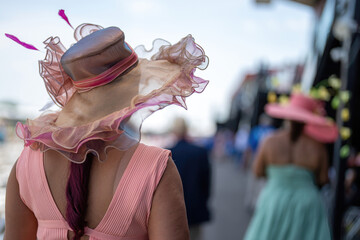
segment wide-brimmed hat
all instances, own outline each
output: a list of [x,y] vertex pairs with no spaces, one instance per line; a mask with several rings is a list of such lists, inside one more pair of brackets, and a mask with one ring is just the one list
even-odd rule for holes
[[331,142],[335,141],[338,136],[338,131],[336,126],[334,122],[330,119],[326,117],[326,112],[323,103],[315,99],[300,93],[296,93],[291,95],[289,102],[286,104],[270,103],[265,106],[265,112],[269,115],[275,118],[284,119],[305,123],[305,133],[311,137],[321,142]]
[[26,124],[18,123],[16,131],[18,136],[24,140],[26,146],[43,151],[53,149],[59,152],[73,162],[83,162],[87,154],[91,152],[101,161],[106,160],[107,150],[111,148],[125,150],[139,142],[141,125],[144,119],[154,112],[167,106],[174,104],[186,108],[185,98],[196,92],[202,92],[208,83],[207,80],[194,76],[195,68],[204,69],[208,66],[208,59],[201,47],[195,43],[191,35],[186,36],[177,43],[173,45],[159,38],[153,42],[153,48],[148,51],[142,45],[134,49],[126,42],[124,32],[116,27],[103,28],[97,25],[87,24],[81,24],[75,31],[75,38],[79,41],[66,51],[58,38],[50,38],[45,41],[47,51],[46,58],[40,62],[40,74],[44,79],[47,91],[52,98],[62,109],[57,112],[47,112],[33,120],[27,120]]

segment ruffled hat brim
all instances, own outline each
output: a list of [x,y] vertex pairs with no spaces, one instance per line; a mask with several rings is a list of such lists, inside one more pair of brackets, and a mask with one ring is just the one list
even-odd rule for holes
[[[113,109],[111,113],[103,116],[93,121],[82,124],[75,123],[70,126],[60,126],[55,123],[59,117],[68,114],[64,111],[52,113],[47,113],[33,120],[28,120],[26,124],[18,123],[16,129],[17,135],[24,140],[26,146],[43,151],[51,149],[58,151],[72,162],[80,163],[84,161],[88,153],[92,153],[101,161],[105,161],[108,149],[115,148],[121,150],[126,150],[140,141],[140,132],[142,123],[151,113],[170,105],[176,105],[186,108],[185,98],[196,92],[201,93],[208,84],[207,80],[194,76],[195,68],[206,68],[208,61],[207,57],[201,47],[197,45],[190,34],[175,45],[170,45],[161,39],[162,46],[151,50],[151,54],[147,51],[139,54],[139,64],[122,78],[132,77],[137,78],[138,93],[128,100],[130,105],[119,109]],[[150,59],[140,59],[143,54],[151,56]],[[109,104],[113,101],[120,101],[121,96],[104,104]],[[123,80],[119,79],[119,83],[113,83],[120,87]],[[70,102],[76,98],[78,94],[74,94]],[[76,113],[76,106],[74,106],[72,113]],[[155,41],[153,46],[160,46]],[[69,120],[72,115],[68,115]]]
[[288,105],[283,105],[275,103],[271,103],[273,104],[268,104],[265,106],[265,110],[267,114],[275,118],[277,118],[291,120],[307,123],[309,123],[321,125],[328,125],[329,121],[324,116],[318,115],[315,113],[309,112],[308,110],[298,107],[287,104]]
[[333,142],[337,139],[338,135],[338,130],[334,122],[324,116],[314,113],[302,108],[290,105],[291,104],[283,105],[275,103],[265,105],[265,112],[270,116],[276,118],[289,120],[301,122],[305,124],[305,134],[311,137],[320,142],[326,143]]
[[338,137],[338,130],[336,126],[334,125],[320,125],[310,124],[306,124],[304,130],[306,135],[307,135],[320,142],[325,143],[330,143],[335,141]]

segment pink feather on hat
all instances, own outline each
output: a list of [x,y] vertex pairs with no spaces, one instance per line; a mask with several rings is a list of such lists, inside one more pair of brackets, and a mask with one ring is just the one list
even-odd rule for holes
[[5,33],[5,36],[9,38],[19,44],[26,48],[31,50],[35,50],[40,51],[37,48],[30,44],[20,41],[16,36],[9,34]]
[[60,11],[59,9],[58,15],[67,22],[70,27],[74,29],[72,25],[70,23],[67,16],[66,15],[64,10],[62,8]]

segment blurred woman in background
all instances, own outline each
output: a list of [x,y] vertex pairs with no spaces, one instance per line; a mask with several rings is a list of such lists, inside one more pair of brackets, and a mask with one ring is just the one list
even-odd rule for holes
[[307,96],[300,94],[293,94],[288,105],[268,104],[264,110],[272,117],[288,120],[286,128],[277,131],[266,139],[261,146],[253,166],[254,174],[258,177],[267,177],[267,183],[258,200],[255,212],[245,237],[246,240],[257,240],[261,239],[274,240],[327,240],[331,239],[325,208],[317,187],[328,183],[328,159],[326,147],[323,143],[334,141],[337,137],[337,127],[325,117],[321,103]]

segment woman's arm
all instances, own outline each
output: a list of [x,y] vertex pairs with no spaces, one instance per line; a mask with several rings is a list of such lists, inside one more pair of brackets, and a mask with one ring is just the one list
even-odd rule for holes
[[24,240],[22,239],[36,240],[37,226],[37,221],[33,213],[23,202],[20,197],[19,190],[19,186],[16,177],[16,162],[13,167],[8,180],[6,192],[5,213],[5,231],[4,240]]
[[189,232],[183,193],[182,184],[178,171],[172,159],[170,158],[161,180],[154,194],[150,216],[149,221],[149,240],[189,240]]
[[320,153],[319,169],[317,179],[317,184],[320,186],[322,186],[329,182],[328,173],[328,156],[327,151],[325,145],[322,145]]
[[266,150],[269,138],[266,138],[262,143],[259,148],[258,152],[256,155],[255,160],[253,166],[253,173],[258,177],[266,177],[266,160],[265,162],[266,154]]

